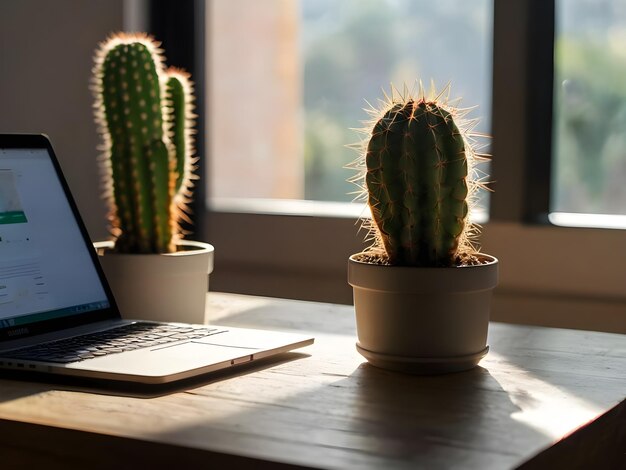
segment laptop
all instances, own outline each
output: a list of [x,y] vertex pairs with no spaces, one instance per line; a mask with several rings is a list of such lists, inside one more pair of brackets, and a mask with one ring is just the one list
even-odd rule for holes
[[313,337],[297,334],[206,325],[192,325],[125,320],[121,316],[48,139],[45,135],[0,135],[0,369],[22,370],[125,382],[152,384],[167,383],[237,366],[312,344]]

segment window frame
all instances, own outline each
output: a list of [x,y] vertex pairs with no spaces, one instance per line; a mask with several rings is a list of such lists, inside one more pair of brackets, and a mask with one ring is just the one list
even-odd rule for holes
[[[494,182],[489,221],[485,224],[481,241],[486,250],[500,258],[500,282],[495,295],[492,316],[495,320],[626,333],[626,295],[623,285],[626,274],[625,230],[557,227],[548,221],[551,175],[555,0],[517,0],[509,2],[494,2],[492,127],[493,141],[492,178]],[[211,277],[211,290],[351,304],[352,294],[346,280],[347,256],[364,249],[364,234],[358,230],[358,222],[351,218],[231,212],[213,210],[205,205],[207,186],[203,178],[196,194],[196,235],[216,246],[215,270]],[[195,6],[188,18],[200,31],[194,38],[205,40],[204,21],[211,9],[198,0],[187,0]],[[210,139],[205,127],[198,127],[198,149],[201,156],[200,175],[210,171],[206,152]],[[210,118],[203,91],[208,82],[209,72],[195,75],[199,109],[207,110],[205,122]],[[195,52],[195,70],[200,70],[205,56],[203,43]],[[153,9],[169,2],[153,1]],[[548,78],[536,81],[537,75]],[[173,45],[167,44],[169,54]]]
[[[206,29],[205,22],[207,11],[205,0],[125,0],[130,5],[139,2],[135,7],[143,11],[146,21],[138,21],[146,26],[147,31],[161,42],[161,47],[167,51],[167,65],[184,69],[191,74],[195,99],[194,103],[195,125],[196,132],[194,146],[197,155],[207,155],[206,149],[210,148],[207,141],[207,124],[208,114],[202,111],[207,109],[206,103],[207,69]],[[208,191],[203,179],[194,186],[194,197],[189,206],[194,217],[194,224],[183,224],[183,230],[194,232],[197,238],[206,239],[207,235],[204,229],[205,203]],[[203,175],[207,172],[208,158],[200,158],[196,164],[196,174]]]
[[[527,0],[529,1],[494,2],[492,126],[493,143],[492,177],[494,181],[490,210],[490,219],[496,221],[510,221],[529,224],[549,224],[552,150],[554,56],[555,22],[555,0]],[[510,110],[521,110],[520,116],[512,114]]]

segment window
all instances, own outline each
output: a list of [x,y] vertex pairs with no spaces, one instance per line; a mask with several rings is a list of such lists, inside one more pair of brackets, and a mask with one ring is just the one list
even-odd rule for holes
[[[363,138],[355,130],[369,115],[362,109],[370,103],[375,107],[392,82],[401,91],[405,83],[411,90],[421,78],[428,88],[431,78],[439,90],[451,81],[451,97],[463,97],[460,106],[479,106],[470,117],[481,118],[476,130],[487,134],[490,130],[491,47],[492,4],[490,0],[476,0],[472,2],[395,0],[291,0],[233,0],[226,2],[217,0],[210,3],[209,54],[212,73],[209,81],[212,118],[210,122],[211,145],[210,200],[220,208],[233,208],[242,203],[232,199],[259,198],[351,202],[355,187],[346,181],[353,173],[345,168],[358,154],[346,146]],[[247,201],[247,208],[259,207],[259,202]],[[272,201],[273,208],[290,206]]]
[[[494,320],[626,332],[626,297],[622,280],[626,278],[626,254],[623,230],[588,229],[555,227],[547,222],[551,211],[560,208],[551,206],[551,175],[558,171],[558,160],[551,169],[554,129],[552,100],[558,123],[559,99],[552,77],[562,72],[555,70],[554,41],[556,10],[555,0],[528,0],[521,2],[469,2],[452,0],[435,2],[442,11],[466,8],[464,15],[485,14],[487,30],[493,14],[493,40],[487,31],[487,71],[489,50],[493,44],[492,119],[492,170],[495,192],[490,199],[490,219],[481,238],[485,250],[501,259],[500,280],[491,314]],[[207,211],[199,204],[206,239],[216,246],[216,268],[211,277],[211,289],[254,294],[350,303],[352,294],[345,280],[346,257],[364,247],[355,217],[358,213],[302,204],[287,197],[314,197],[307,191],[305,139],[290,142],[298,163],[298,187],[288,195],[251,193],[242,205],[234,204],[233,193],[220,192],[219,185],[229,181],[209,165],[207,181],[211,193],[229,200],[224,204],[211,203]],[[268,34],[289,36],[289,42],[273,41],[274,53],[263,52],[257,43],[249,39],[228,54],[236,56],[256,52],[251,63],[266,73],[269,63],[282,72],[281,79],[298,77],[299,88],[277,95],[255,79],[246,84],[247,72],[241,69],[216,98],[214,91],[206,95],[208,122],[225,119],[214,106],[221,98],[243,126],[226,126],[218,133],[214,127],[207,137],[207,148],[213,150],[213,164],[257,153],[259,159],[278,156],[266,139],[283,134],[256,134],[258,127],[244,127],[251,122],[265,123],[247,97],[259,94],[268,107],[288,95],[290,100],[281,104],[290,118],[281,122],[285,131],[303,137],[308,116],[298,111],[306,100],[306,64],[285,62],[319,37],[321,28],[303,36],[303,18],[316,12],[303,10],[306,1],[250,1],[250,9],[234,9],[226,20],[216,21],[214,7],[227,8],[231,2],[207,2],[207,82],[213,90],[226,75],[214,65],[218,52],[210,40],[217,30],[223,39],[242,21],[256,31],[268,20],[275,26],[263,29]],[[237,187],[236,196],[250,190],[256,179],[263,184],[293,170],[280,166],[261,179],[266,166],[250,158],[233,165],[241,174],[224,191]],[[216,153],[216,139],[224,139],[241,151]],[[264,201],[266,196],[273,198],[269,205],[249,206],[248,201]],[[351,2],[325,2],[321,0],[310,5],[347,5]],[[325,159],[313,164],[309,159],[308,168],[324,167]],[[362,102],[346,107],[352,112],[361,108]],[[485,107],[483,103],[477,115],[486,116]],[[404,2],[388,0],[396,8]],[[602,2],[602,6],[618,3],[614,0]],[[430,43],[434,49],[440,44],[433,39]],[[454,90],[464,93],[456,82]],[[253,13],[255,22],[245,18]],[[253,176],[245,180],[243,172]]]
[[[556,5],[555,72],[555,116],[553,133],[554,165],[553,186],[551,206],[554,212],[567,213],[626,215],[626,94],[624,78],[626,74],[626,56],[623,51],[626,37],[626,1],[559,0]],[[603,217],[607,223],[621,219]],[[588,217],[580,219],[581,224],[592,219]],[[596,215],[594,219],[602,223],[603,218]],[[578,218],[569,216],[572,223]]]

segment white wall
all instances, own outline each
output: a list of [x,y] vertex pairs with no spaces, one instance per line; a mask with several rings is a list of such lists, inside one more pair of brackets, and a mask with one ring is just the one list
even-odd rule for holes
[[93,101],[89,86],[93,62],[92,55],[98,43],[106,38],[109,33],[123,28],[124,0],[3,0],[0,4],[0,133],[46,133],[50,137],[71,189],[92,238],[101,239],[106,237],[105,208],[100,198],[98,169],[96,164],[98,139],[93,119],[92,105]]

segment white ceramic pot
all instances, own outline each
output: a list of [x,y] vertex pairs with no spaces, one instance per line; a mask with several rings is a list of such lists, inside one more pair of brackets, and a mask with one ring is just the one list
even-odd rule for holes
[[213,269],[214,248],[210,244],[199,242],[184,240],[177,243],[178,251],[174,253],[160,254],[121,254],[108,251],[113,247],[113,242],[93,243],[99,254],[99,259],[123,318],[202,324],[207,322],[205,310],[206,296],[209,285],[209,275]]
[[439,374],[469,369],[475,366],[488,351],[487,336],[492,292],[497,283],[498,273],[498,260],[490,255],[483,255],[484,265],[444,268],[422,267],[387,266],[357,261],[358,254],[349,258],[348,281],[353,287],[358,337],[357,350],[373,365],[388,369],[421,374]]

